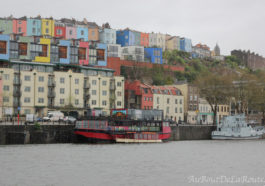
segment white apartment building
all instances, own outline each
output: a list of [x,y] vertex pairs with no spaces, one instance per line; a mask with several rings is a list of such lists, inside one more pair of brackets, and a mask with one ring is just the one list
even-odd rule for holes
[[121,59],[126,60],[131,60],[139,62],[144,62],[144,47],[142,46],[124,46],[126,47],[122,47]]

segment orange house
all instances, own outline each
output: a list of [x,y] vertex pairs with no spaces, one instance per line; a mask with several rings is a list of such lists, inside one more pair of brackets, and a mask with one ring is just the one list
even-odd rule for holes
[[149,45],[149,34],[147,33],[141,33],[141,37],[140,42],[141,46],[148,47]]

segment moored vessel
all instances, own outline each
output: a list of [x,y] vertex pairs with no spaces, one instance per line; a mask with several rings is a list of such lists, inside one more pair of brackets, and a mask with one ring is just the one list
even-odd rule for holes
[[264,133],[264,128],[254,128],[246,122],[244,114],[239,114],[241,115],[228,116],[225,118],[223,120],[220,124],[217,125],[217,130],[212,132],[211,137],[212,135],[212,139],[228,140],[241,139],[261,139]]

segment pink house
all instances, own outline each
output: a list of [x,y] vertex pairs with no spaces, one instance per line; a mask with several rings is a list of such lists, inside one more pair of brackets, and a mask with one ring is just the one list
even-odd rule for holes
[[26,19],[22,18],[18,19],[13,19],[13,33],[17,34],[21,34],[21,32],[23,36],[26,36],[27,32],[27,23]]
[[77,39],[77,36],[76,27],[72,26],[66,26],[66,32],[65,30],[66,34],[65,32],[66,39]]
[[88,65],[89,63],[89,42],[80,41],[79,44],[78,52],[79,64],[82,65]]

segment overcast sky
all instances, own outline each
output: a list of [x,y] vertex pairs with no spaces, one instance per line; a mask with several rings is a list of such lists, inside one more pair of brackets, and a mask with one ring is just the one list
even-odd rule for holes
[[101,26],[104,22],[109,22],[112,28],[121,29],[128,27],[143,32],[157,32],[191,38],[193,45],[199,43],[207,44],[212,50],[217,42],[221,49],[221,54],[228,55],[232,49],[239,49],[250,50],[265,56],[265,52],[264,48],[265,42],[265,0],[44,0],[2,0],[1,5],[0,17],[5,17],[11,14],[15,17],[40,15],[43,17],[48,17],[52,16],[56,19],[65,18],[75,18],[81,20],[85,18],[89,21],[94,21]]

